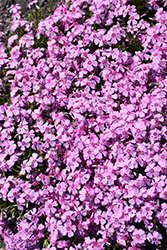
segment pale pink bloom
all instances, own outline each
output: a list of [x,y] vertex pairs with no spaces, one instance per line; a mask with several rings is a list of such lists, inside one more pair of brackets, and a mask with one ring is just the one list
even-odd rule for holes
[[138,229],[135,229],[132,234],[132,238],[134,243],[137,244],[141,245],[142,243],[143,245],[146,239],[146,235],[145,233],[142,229],[136,230]]

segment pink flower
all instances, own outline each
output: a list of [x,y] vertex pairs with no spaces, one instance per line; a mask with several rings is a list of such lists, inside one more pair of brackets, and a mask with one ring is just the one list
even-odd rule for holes
[[7,149],[5,149],[7,154],[11,155],[15,152],[16,146],[15,142],[13,141],[9,141],[9,145],[8,143],[5,148]]
[[133,243],[135,244],[139,244],[140,245],[144,244],[146,239],[146,236],[145,232],[141,229],[137,230],[139,229],[135,229],[132,234]]
[[74,236],[74,234],[76,230],[77,229],[75,225],[74,224],[73,226],[71,221],[67,221],[64,225],[62,230],[61,233],[65,236],[67,233],[68,237],[70,237]]
[[9,37],[8,40],[8,45],[10,48],[13,43],[18,37],[18,35],[16,34],[14,35]]
[[21,10],[21,6],[18,4],[14,5],[11,5],[10,10],[9,12],[15,14],[13,13],[17,13],[20,8]]
[[83,67],[89,71],[92,71],[94,66],[95,68],[97,65],[96,56],[95,55],[91,55],[89,54],[87,59],[86,60],[83,64]]
[[39,0],[35,0],[31,1],[28,5],[29,10],[31,8],[32,8],[33,5],[39,2],[37,1]]
[[164,185],[165,187],[165,183],[164,179],[165,181],[165,176],[162,175],[161,177],[154,177],[154,178],[151,183],[151,184],[154,188],[154,192],[162,193],[163,189]]
[[58,194],[59,192],[59,195],[61,195],[66,191],[67,187],[67,183],[63,182],[60,183],[59,182],[56,186],[56,190]]
[[56,212],[56,208],[55,207],[59,204],[55,201],[49,200],[45,203],[45,211],[47,215],[54,214]]
[[107,171],[106,169],[102,175],[104,179],[103,178],[101,182],[106,185],[110,186],[114,184],[114,182],[117,178],[116,177],[111,171],[111,170],[108,169]]
[[71,193],[74,195],[78,193],[78,189],[80,189],[80,185],[76,184],[78,183],[72,182],[67,183],[69,184],[68,190],[70,194]]
[[18,199],[19,195],[20,188],[14,188],[12,189],[11,189],[7,195],[9,201],[13,203],[15,198],[17,197]]
[[162,239],[162,235],[155,231],[152,233],[148,233],[147,236],[148,241],[152,244],[158,245],[162,243],[161,242],[160,240]]
[[20,55],[20,47],[18,46],[16,46],[12,48],[10,52],[12,58],[14,59],[18,59]]
[[79,165],[80,161],[81,161],[78,155],[78,154],[77,150],[76,152],[71,152],[70,157],[67,158],[67,166],[69,166],[74,172],[75,170]]
[[162,190],[164,191],[161,191],[159,196],[160,196],[161,199],[167,200],[167,186]]
[[57,248],[58,248],[62,249],[67,250],[70,245],[70,241],[68,240],[60,240],[58,241],[57,242]]
[[19,210],[23,210],[26,203],[26,200],[21,197],[16,199],[17,205]]
[[81,201],[87,200],[91,200],[94,196],[94,192],[91,188],[91,190],[87,190],[85,187],[83,188],[78,192],[80,193],[79,197]]
[[159,166],[155,166],[155,164],[154,163],[150,163],[150,165],[149,163],[145,170],[147,176],[152,177],[150,178],[154,177],[158,177],[161,169]]
[[62,216],[62,220],[63,222],[71,220],[73,218],[72,215],[74,214],[73,211],[66,211]]
[[34,35],[27,34],[23,35],[19,40],[19,43],[20,47],[23,46],[28,47],[26,48],[30,48],[34,43],[34,39],[33,36]]
[[21,169],[20,173],[21,175],[25,175],[26,171],[28,174],[31,170],[31,166],[32,165],[28,164],[28,160],[24,160],[22,164],[21,165],[22,168]]
[[99,210],[95,213],[94,218],[94,223],[98,225],[100,222],[103,226],[106,222],[106,221],[103,216],[105,214],[101,213],[103,212]]
[[44,137],[43,140],[47,143],[51,145],[53,148],[55,146],[56,142],[56,136],[50,133],[46,133],[48,132],[44,133]]
[[27,138],[24,137],[21,142],[19,140],[18,143],[19,148],[20,147],[23,152],[25,149],[30,147],[30,142],[29,144],[30,140],[31,139]]
[[127,233],[122,234],[124,233],[119,233],[118,231],[117,236],[117,240],[118,244],[126,247],[127,243],[126,243],[128,239],[129,238]]
[[63,229],[62,222],[59,220],[58,222],[55,218],[54,220],[54,217],[51,217],[51,219],[49,219],[49,221],[47,225],[49,233],[50,231],[51,233],[49,237],[49,241],[50,239],[51,244],[55,244],[58,238],[59,231],[60,233]]

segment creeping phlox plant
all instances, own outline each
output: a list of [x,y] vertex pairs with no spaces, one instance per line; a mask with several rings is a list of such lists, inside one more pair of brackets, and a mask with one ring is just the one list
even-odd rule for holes
[[0,101],[0,202],[2,213],[0,224],[0,234],[6,245],[6,250],[54,250],[58,249],[83,250],[122,249],[126,250],[149,249],[163,250],[167,248],[166,232],[167,228],[167,37],[167,1],[149,0],[73,0],[59,4],[53,14],[41,19],[42,13],[35,0],[29,4],[32,14],[27,18],[21,18],[20,5],[11,6],[13,20],[7,46],[3,44],[3,33],[1,33],[0,60],[0,82],[1,86]]

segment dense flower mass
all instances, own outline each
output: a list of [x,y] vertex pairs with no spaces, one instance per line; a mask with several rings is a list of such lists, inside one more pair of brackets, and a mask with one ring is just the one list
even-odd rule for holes
[[4,241],[8,250],[47,250],[66,249],[70,250],[135,249],[166,249],[167,243],[165,238],[167,229],[167,1],[103,0],[73,0],[60,3],[55,12],[44,19],[38,20],[39,8],[36,0],[28,5],[37,14],[33,21],[21,19],[20,5],[11,6],[13,20],[7,46],[3,45],[3,33],[1,34],[0,55],[1,94],[0,117],[0,204],[3,214],[0,224],[0,234]]

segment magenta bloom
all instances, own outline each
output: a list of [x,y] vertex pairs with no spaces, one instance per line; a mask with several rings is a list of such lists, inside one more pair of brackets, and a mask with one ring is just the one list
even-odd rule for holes
[[45,14],[35,0],[31,1],[28,6],[32,11],[32,21],[22,19],[19,5],[11,6],[12,20],[11,35],[6,42],[6,35],[0,30],[0,205],[3,209],[3,217],[0,221],[0,232],[9,250],[32,249],[61,250],[101,250],[112,247],[114,242],[123,249],[134,250],[143,249],[166,248],[160,232],[167,230],[167,34],[167,0],[148,0],[144,7],[138,1],[120,0],[64,0],[59,3],[53,13],[43,20],[39,20],[41,15]]

